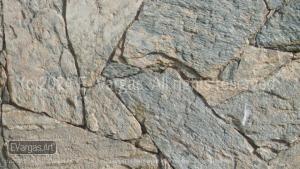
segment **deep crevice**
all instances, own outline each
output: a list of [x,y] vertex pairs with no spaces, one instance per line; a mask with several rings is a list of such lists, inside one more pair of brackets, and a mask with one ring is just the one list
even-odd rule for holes
[[86,115],[85,103],[84,99],[84,95],[82,93],[83,86],[82,79],[80,72],[80,69],[77,56],[74,49],[69,36],[67,22],[66,14],[67,12],[67,0],[63,0],[63,9],[62,13],[65,24],[65,30],[68,46],[68,48],[74,59],[76,69],[79,83],[80,85],[80,90],[79,92],[81,96],[82,112],[84,122],[83,120],[84,129],[85,128],[87,128]]
[[290,100],[280,95],[270,91],[262,91],[265,93],[269,95],[274,96],[282,100]]
[[257,31],[257,33],[256,31],[253,38],[254,42],[254,46],[256,47],[260,47],[257,42],[257,36],[262,30],[264,26],[268,23],[270,17],[271,19],[271,16],[270,15],[272,11],[273,10],[269,9],[268,2],[267,4],[266,0],[263,0],[263,1],[268,12],[267,13],[264,17],[264,18],[263,22],[261,26]]
[[165,159],[173,169],[175,169],[174,165],[171,163],[170,159],[168,159],[168,158],[159,148],[153,140],[151,136],[150,136],[152,141],[153,141],[154,146],[157,148],[158,152],[157,154],[159,155],[159,160],[160,164],[159,162],[159,167],[162,167],[159,169],[164,169],[162,164],[162,160]]
[[[120,58],[123,60],[121,61],[127,63],[126,59],[123,56],[123,54],[125,47],[126,36],[127,32],[131,26],[132,26],[135,21],[137,21],[142,10],[144,5],[144,2],[142,2],[134,18],[125,29],[124,32],[121,37],[119,41],[115,47],[114,47],[113,51],[110,55],[108,59],[104,68],[104,69],[112,62],[113,58],[114,57],[116,52],[119,47],[120,44],[121,46],[121,53]],[[103,76],[103,70],[101,73],[101,76]]]
[[47,117],[48,118],[55,120],[61,123],[69,125],[75,127],[83,129],[85,129],[84,126],[80,125],[77,125],[70,122],[58,120],[59,119],[54,118],[45,112],[36,112],[27,108],[17,105],[16,103],[10,102],[11,103],[7,103],[5,104],[10,105],[12,106],[19,110],[24,111],[25,111],[35,114]]
[[[210,78],[206,77],[202,77],[195,69],[188,65],[187,65],[179,60],[168,55],[162,52],[150,52],[145,55],[145,57],[151,55],[158,55],[164,58],[173,62],[174,62],[174,66],[171,66],[171,68],[175,69],[181,76],[184,80],[210,80]],[[192,79],[186,76],[182,70],[185,70],[195,76],[197,78],[192,78]]]
[[[3,125],[2,108],[3,103],[2,101],[3,95],[5,88],[8,84],[8,80],[7,65],[7,61],[4,66],[2,62],[1,65],[5,68],[5,73],[7,77],[5,84],[1,90],[2,94],[1,96],[0,119],[0,127],[1,137],[0,139],[2,140],[3,144],[0,148],[1,152],[0,152],[2,156],[4,161],[1,161],[2,165],[4,165],[5,166],[0,166],[0,168],[4,167],[2,168],[8,167],[8,164],[12,162],[13,162],[18,169],[20,168],[17,163],[16,163],[11,159],[8,156],[7,149],[5,145],[5,141]],[[2,0],[0,0],[1,16],[2,37],[2,49],[0,53],[0,55],[4,55],[4,54],[6,51],[6,38],[5,34],[4,17],[4,5]],[[4,58],[5,60],[7,59],[5,58]]]

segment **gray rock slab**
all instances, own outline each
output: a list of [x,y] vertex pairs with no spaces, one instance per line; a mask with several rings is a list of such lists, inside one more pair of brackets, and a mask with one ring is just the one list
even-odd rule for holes
[[290,0],[288,4],[273,14],[274,15],[270,18],[262,29],[260,33],[257,34],[257,44],[264,47],[278,49],[288,51],[298,51],[299,53],[300,47],[300,26],[299,28],[300,22],[300,1],[296,0]]
[[[238,95],[215,107],[214,108],[217,114],[218,114],[229,122],[241,127],[247,136],[254,140],[255,144],[259,146],[266,147],[280,151],[288,148],[287,145],[293,143],[298,140],[300,125],[299,116],[300,118],[300,108],[299,104],[300,92],[299,79],[300,65],[299,61],[293,61],[281,69],[274,75],[260,85],[248,92],[245,92]],[[241,123],[245,117],[246,110],[250,115],[246,120],[246,122],[243,126]]]
[[220,66],[228,62],[241,47],[248,43],[248,39],[256,33],[262,25],[264,17],[267,11],[263,0],[245,1],[241,0],[233,1],[228,1],[224,0],[220,1],[176,0],[162,0],[160,1],[145,1],[143,9],[138,20],[129,29],[126,35],[123,55],[128,63],[140,67],[147,67],[161,58],[153,59],[153,54],[160,53],[177,60],[194,69],[200,74],[205,77],[216,77],[218,73]]
[[300,144],[295,144],[297,145],[292,146],[289,150],[283,151],[278,154],[277,158],[273,160],[270,162],[272,167],[272,168],[277,169],[285,168],[286,169],[294,169],[300,166]]
[[128,108],[134,112],[140,121],[144,123],[147,131],[159,149],[168,159],[176,169],[182,169],[189,168],[193,169],[206,168],[233,168],[236,162],[240,159],[240,165],[246,168],[265,168],[264,164],[259,160],[251,155],[253,149],[243,136],[239,134],[236,130],[213,115],[213,113],[193,91],[189,84],[183,81],[177,72],[171,69],[167,69],[163,74],[149,72],[141,74],[129,78],[113,80],[114,87],[118,91],[121,98]]

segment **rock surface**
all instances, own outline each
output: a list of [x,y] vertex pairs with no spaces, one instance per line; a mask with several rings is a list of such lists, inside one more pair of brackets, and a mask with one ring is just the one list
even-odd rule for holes
[[300,1],[296,0],[290,0],[288,4],[276,12],[272,16],[263,27],[261,31],[257,36],[257,44],[260,46],[288,51],[298,51],[299,53],[300,47],[300,26],[299,28],[300,20]]
[[158,160],[156,156],[139,150],[132,145],[128,143],[101,137],[77,127],[74,127],[43,115],[21,110],[9,105],[2,105],[3,113],[2,111],[3,124],[6,128],[4,131],[4,137],[7,142],[10,140],[51,140],[56,141],[57,151],[54,155],[31,155],[29,156],[9,154],[9,157],[15,161],[21,168],[61,168],[72,168],[76,169],[83,168],[105,168],[124,169],[127,165],[131,168],[148,168],[154,169],[158,168]]
[[112,138],[125,140],[136,139],[141,136],[141,129],[140,124],[136,120],[132,114],[122,103],[113,92],[104,82],[98,84],[94,87],[86,91],[85,101],[86,109],[86,120],[88,128],[92,131],[97,132],[100,134],[112,137]]
[[[173,70],[167,69],[165,73],[161,74],[153,73],[145,73],[126,79],[118,79],[114,80],[114,85],[124,103],[143,121],[147,131],[152,136],[155,143],[163,154],[169,159],[175,168],[189,168],[193,169],[200,168],[233,168],[237,159],[243,160],[246,156],[250,156],[253,149],[243,136],[240,135],[236,130],[214,116],[212,110],[207,107],[201,99],[194,94],[192,89],[187,83],[182,80],[177,72]],[[120,86],[120,84],[130,84],[133,80],[138,87],[138,92],[126,85]],[[243,165],[248,165],[260,168],[262,164],[255,164],[250,161],[243,161]],[[259,159],[256,159],[255,163],[259,163]]]
[[[299,139],[299,132],[300,126],[299,119],[300,111],[299,100],[300,96],[299,83],[300,79],[299,75],[300,71],[300,62],[297,60],[288,64],[279,70],[276,74],[272,76],[262,84],[257,86],[252,89],[242,93],[229,99],[225,102],[214,107],[217,114],[225,119],[229,122],[231,122],[240,128],[248,137],[252,139],[257,146],[262,147],[267,147],[272,150],[279,151],[287,149],[289,145],[293,143]],[[245,116],[246,109],[249,109],[250,115],[246,123],[242,125],[242,120]]]
[[[186,0],[182,1],[174,0],[164,0],[160,1],[145,1],[143,10],[139,16],[139,20],[130,27],[126,35],[126,39],[124,47],[124,57],[129,63],[139,67],[145,67],[153,63],[153,54],[162,53],[170,58],[178,60],[191,67],[204,77],[215,77],[220,65],[224,64],[230,60],[235,52],[244,45],[247,44],[248,39],[258,30],[262,23],[266,10],[265,4],[262,0],[246,1],[239,0],[235,1],[208,1]],[[159,57],[157,60],[161,60]]]
[[8,87],[12,102],[27,109],[38,112],[44,112],[57,119],[78,125],[82,125],[83,121],[82,106],[80,95],[80,89],[74,60],[67,46],[67,42],[65,30],[65,24],[61,12],[63,4],[58,1],[50,1],[4,0],[3,2],[4,6],[3,11],[4,15],[5,29],[7,70],[8,78]]
[[66,4],[66,19],[69,38],[78,62],[81,79],[84,86],[92,86],[95,82],[97,77],[101,72],[105,66],[111,54],[116,47],[124,32],[129,25],[134,19],[141,4],[142,0],[124,0],[120,1],[116,0],[68,0]]
[[[0,169],[179,169],[293,169],[300,167],[300,60],[299,45],[300,5],[299,0],[109,0],[0,0],[0,163]],[[10,141],[54,141],[56,145],[56,154],[36,154],[24,155],[11,153]]]

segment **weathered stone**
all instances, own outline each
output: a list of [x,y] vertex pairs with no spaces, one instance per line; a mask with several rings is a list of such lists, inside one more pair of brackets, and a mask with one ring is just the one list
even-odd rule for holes
[[140,72],[140,69],[129,65],[117,63],[110,63],[103,71],[103,76],[107,77],[108,78],[119,78],[126,77],[132,75],[134,75]]
[[[119,92],[121,98],[130,110],[132,110],[135,114],[140,116],[143,121],[147,131],[159,149],[168,159],[176,169],[181,169],[189,168],[193,169],[204,168],[233,168],[235,164],[235,159],[241,159],[243,168],[265,168],[264,164],[250,154],[254,149],[247,143],[246,139],[233,128],[214,116],[212,111],[206,106],[201,99],[194,94],[190,86],[180,78],[180,76],[174,70],[168,69],[162,74],[149,72],[137,75],[129,78],[121,79],[114,79],[114,86]],[[134,81],[136,88],[131,88],[130,85]]]
[[[221,169],[225,168],[244,169],[290,169],[299,168],[300,153],[300,46],[300,0],[121,0],[0,0],[0,137],[0,168],[7,169],[83,169]],[[9,153],[7,145],[10,140],[41,140],[56,141],[58,151],[52,155],[21,155]]]
[[2,25],[4,24],[3,19],[3,4],[1,0],[0,9],[0,62],[2,65],[6,65],[4,64],[3,63],[3,54],[2,56],[4,44],[3,43],[5,38],[4,35],[4,31],[3,27],[4,28]]
[[226,66],[220,76],[223,81],[216,81],[218,80],[210,81],[193,81],[193,88],[200,94],[204,97],[211,106],[215,106],[231,98],[240,93],[257,87],[266,79],[292,60],[293,54],[291,53],[259,48],[248,46],[243,49],[238,57]]
[[300,53],[296,53],[294,56],[294,59],[300,59]]
[[259,32],[256,39],[259,46],[260,46],[288,51],[300,51],[300,26],[299,28],[300,22],[300,1],[296,0],[290,0],[287,5],[276,12],[273,15],[262,29],[260,33]]
[[67,2],[66,17],[68,33],[70,40],[77,58],[82,82],[84,86],[91,86],[94,84],[97,77],[102,71],[108,59],[117,45],[127,27],[134,19],[141,4],[142,0],[124,0],[120,1],[116,0],[71,0]]
[[242,49],[238,58],[238,63],[233,62],[227,66],[221,75],[222,80],[229,81],[237,82],[243,85],[248,85],[255,84],[260,81],[266,78],[283,66],[289,62],[293,57],[292,53],[276,51],[277,50],[271,50],[249,46]]
[[201,95],[205,98],[209,105],[214,106],[219,104],[236,95],[243,91],[247,90],[248,89],[242,86],[239,86],[239,84],[229,83],[231,82],[217,81],[196,81],[194,82],[193,83],[193,88]]
[[162,168],[160,169],[175,169],[173,168],[172,167],[166,159],[161,159],[161,166]]
[[265,148],[258,148],[256,151],[262,158],[263,159],[266,161],[269,161],[273,159],[277,156],[277,154],[273,152],[269,149]]
[[266,0],[266,1],[268,8],[268,9],[273,10],[278,9],[282,7],[283,7],[283,6],[285,2],[286,1],[290,1],[288,0]]
[[116,139],[128,140],[138,138],[141,136],[141,127],[138,122],[125,106],[122,103],[108,86],[103,82],[98,84],[94,87],[87,90],[85,98],[86,114],[86,119],[87,125],[90,130],[98,133],[103,135],[110,136]]
[[137,144],[138,147],[150,152],[157,153],[158,153],[158,151],[151,138],[149,135],[143,135],[141,139],[138,140],[136,144]]
[[150,154],[139,150],[132,145],[124,142],[105,138],[92,133],[77,127],[75,127],[40,114],[35,114],[30,112],[19,110],[9,105],[3,105],[3,125],[5,126],[4,133],[5,141],[7,142],[11,140],[50,140],[56,142],[56,153],[52,155],[25,155],[8,154],[8,156],[16,162],[20,167],[25,169],[34,168],[72,168],[76,169],[83,168],[111,168],[122,169],[126,166],[133,168],[158,169],[158,160],[155,155]]
[[279,153],[277,158],[271,161],[271,165],[273,169],[283,169],[281,168],[288,169],[294,169],[300,166],[300,144],[298,144],[288,149],[290,150],[283,151]]
[[244,45],[247,44],[248,38],[257,32],[264,20],[264,16],[267,12],[265,5],[263,0],[245,1],[239,0],[230,2],[225,0],[219,1],[175,0],[164,0],[160,1],[145,1],[143,9],[138,19],[127,32],[124,51],[123,55],[130,64],[140,67],[145,67],[153,62],[153,54],[162,53],[170,58],[175,59],[194,69],[204,77],[215,77],[218,73],[220,66],[228,62],[233,56],[235,52]]
[[77,125],[81,125],[83,121],[82,108],[78,79],[74,60],[67,47],[64,21],[61,13],[62,3],[54,0],[48,1],[4,0],[4,11],[5,31],[7,59],[8,87],[12,101],[18,105],[36,112],[44,112],[53,117],[59,120],[69,122]]
[[[7,161],[4,155],[4,151],[3,147],[4,145],[4,141],[1,135],[0,137],[0,168],[6,168],[7,166]],[[0,127],[2,133],[2,123],[1,125],[1,129]]]
[[[7,79],[6,73],[3,67],[3,66],[0,65],[0,95],[2,96],[2,92],[6,85]],[[1,101],[2,98],[0,100]]]
[[[299,84],[300,78],[299,76],[300,72],[300,64],[298,61],[294,61],[279,70],[276,74],[260,85],[255,88],[250,92],[245,92],[228,100],[226,102],[214,107],[215,110],[218,115],[240,127],[245,133],[249,137],[254,141],[257,146],[262,146],[271,148],[277,150],[283,150],[289,148],[286,146],[298,140],[300,129],[299,113],[300,107],[299,101],[300,95],[300,88]],[[249,105],[251,114],[244,127],[240,124],[245,114],[245,104]]]

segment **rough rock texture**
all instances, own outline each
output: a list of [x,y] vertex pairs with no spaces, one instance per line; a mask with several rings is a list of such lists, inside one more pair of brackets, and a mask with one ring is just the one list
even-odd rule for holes
[[[176,71],[167,69],[165,73],[161,74],[155,73],[145,73],[124,80],[120,79],[114,80],[114,85],[121,98],[128,107],[137,116],[142,120],[147,130],[153,138],[155,143],[161,151],[171,162],[175,168],[190,168],[194,169],[199,168],[233,168],[237,160],[241,160],[244,166],[262,167],[258,159],[253,159],[256,164],[251,161],[242,161],[246,156],[250,156],[253,149],[243,136],[239,134],[236,130],[214,116],[213,112],[204,103],[201,98],[197,97],[188,83],[184,82]],[[130,81],[134,81],[138,87],[138,91],[129,87]],[[119,84],[126,84],[122,86]]]
[[257,36],[257,45],[271,48],[284,50],[289,51],[300,51],[300,26],[299,28],[300,22],[300,0],[290,0],[288,4],[277,11],[272,16],[263,27],[261,31]]
[[[300,30],[300,0],[105,0],[0,0],[0,169],[226,169],[297,169],[300,165]],[[55,141],[57,148],[56,153],[51,155],[30,155],[10,154],[9,149],[9,141]]]
[[[145,1],[144,8],[139,17],[139,20],[133,24],[128,31],[124,47],[124,57],[129,63],[143,68],[149,65],[153,64],[153,54],[162,54],[167,57],[176,59],[193,68],[198,73],[205,77],[214,77],[220,65],[224,64],[230,60],[235,52],[246,43],[250,37],[258,30],[262,23],[266,12],[265,4],[262,0],[246,1],[243,0],[231,1],[224,0],[220,1],[209,1],[187,0],[182,1],[174,0],[164,0],[160,1]],[[161,60],[158,56],[156,60]]]
[[288,149],[290,150],[284,151],[280,153],[279,154],[277,159],[271,161],[272,167],[275,169],[285,168],[288,169],[293,169],[299,167],[300,163],[300,144],[298,144]]
[[82,106],[80,95],[80,91],[74,59],[67,46],[67,42],[65,28],[65,24],[61,13],[62,9],[62,2],[53,0],[49,1],[3,0],[4,8],[4,13],[6,48],[6,53],[8,81],[8,87],[12,102],[27,109],[38,112],[44,112],[59,120],[81,125],[83,123]]
[[214,106],[225,101],[242,92],[252,89],[256,88],[258,86],[263,85],[262,83],[281,68],[288,64],[294,57],[292,53],[278,51],[247,46],[242,50],[238,54],[229,64],[225,66],[223,70],[219,76],[220,80],[193,81],[193,86],[196,91],[200,94],[205,97],[206,101],[212,106]]
[[86,110],[86,120],[88,128],[92,131],[100,133],[104,135],[114,137],[112,138],[126,140],[135,139],[140,137],[142,132],[140,125],[136,120],[132,114],[122,103],[113,92],[104,82],[98,84],[94,87],[87,90],[85,98]]
[[124,142],[101,137],[80,128],[74,127],[43,115],[20,110],[10,105],[3,105],[2,108],[3,125],[7,128],[4,129],[4,137],[6,141],[13,140],[55,140],[57,145],[57,150],[56,154],[48,156],[34,155],[27,156],[10,154],[9,157],[15,161],[21,168],[60,168],[104,168],[125,169],[127,165],[132,168],[145,168],[154,169],[158,168],[158,160],[156,156],[142,151],[136,148],[131,144]]
[[65,14],[70,41],[79,66],[79,70],[82,82],[84,86],[91,86],[94,84],[97,77],[101,72],[114,49],[117,45],[123,34],[126,29],[135,17],[142,1],[140,0],[124,0],[120,1],[104,0],[68,0],[66,4],[67,9]]

